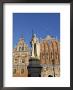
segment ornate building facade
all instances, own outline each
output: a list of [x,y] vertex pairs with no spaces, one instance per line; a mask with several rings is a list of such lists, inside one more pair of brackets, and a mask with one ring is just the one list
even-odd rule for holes
[[26,43],[25,43],[23,38],[20,38],[16,47],[16,48],[13,49],[13,76],[22,77],[27,77],[28,76],[28,72],[27,67],[29,63],[29,61],[28,61],[30,56],[30,52],[28,47]]
[[49,77],[50,76],[55,77],[59,77],[60,75],[60,45],[59,41],[55,39],[50,36],[48,36],[40,42],[40,62],[43,68],[42,67],[41,76],[44,77]]
[[[22,38],[20,38],[18,43],[16,47],[16,48],[13,49],[13,76],[18,76],[16,77],[22,76],[20,77],[24,76],[22,77],[28,77],[28,70],[27,68],[29,64],[29,60],[32,56],[32,58],[36,58],[40,60],[40,64],[42,67],[40,75],[42,77],[59,77],[60,75],[60,42],[56,39],[50,36],[47,36],[46,38],[39,40],[36,36],[35,34],[34,34],[31,40],[31,43],[32,47],[30,52],[30,50],[24,41],[24,39]],[[31,55],[30,53],[31,51]]]

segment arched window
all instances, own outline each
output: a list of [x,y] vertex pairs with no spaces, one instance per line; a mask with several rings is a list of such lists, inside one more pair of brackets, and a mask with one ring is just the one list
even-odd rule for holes
[[18,61],[18,59],[16,59],[15,58],[14,63],[17,63]]
[[54,77],[51,75],[47,76],[50,77]]
[[22,47],[22,51],[24,51],[24,47]]
[[19,47],[19,51],[24,51],[24,47]]
[[21,47],[19,47],[19,51],[21,51]]
[[22,59],[22,63],[25,63],[25,61],[26,60]]

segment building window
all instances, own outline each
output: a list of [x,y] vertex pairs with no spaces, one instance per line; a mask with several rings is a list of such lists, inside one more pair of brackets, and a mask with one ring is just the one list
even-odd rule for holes
[[14,63],[17,63],[17,59],[16,60],[15,58]]
[[25,73],[24,72],[24,69],[21,69],[21,74]]
[[54,77],[51,75],[47,76],[50,77]]
[[25,63],[25,61],[26,60],[22,59],[22,63]]
[[24,47],[22,47],[22,51],[24,51]]
[[19,51],[21,51],[21,47],[19,47]]
[[16,74],[16,69],[13,69],[13,74]]
[[24,51],[24,47],[19,47],[19,51]]

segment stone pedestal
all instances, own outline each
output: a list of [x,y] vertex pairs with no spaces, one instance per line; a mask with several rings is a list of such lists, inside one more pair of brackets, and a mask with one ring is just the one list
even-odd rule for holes
[[31,58],[29,61],[29,64],[27,68],[28,68],[28,77],[41,77],[41,68],[42,68],[40,64],[40,60],[35,58]]

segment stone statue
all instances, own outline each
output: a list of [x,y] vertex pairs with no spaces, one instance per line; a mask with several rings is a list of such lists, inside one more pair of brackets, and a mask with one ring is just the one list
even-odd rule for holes
[[37,58],[35,57],[39,58],[40,54],[40,44],[38,38],[37,39],[36,34],[34,34],[32,38],[31,44],[32,46],[32,57]]

